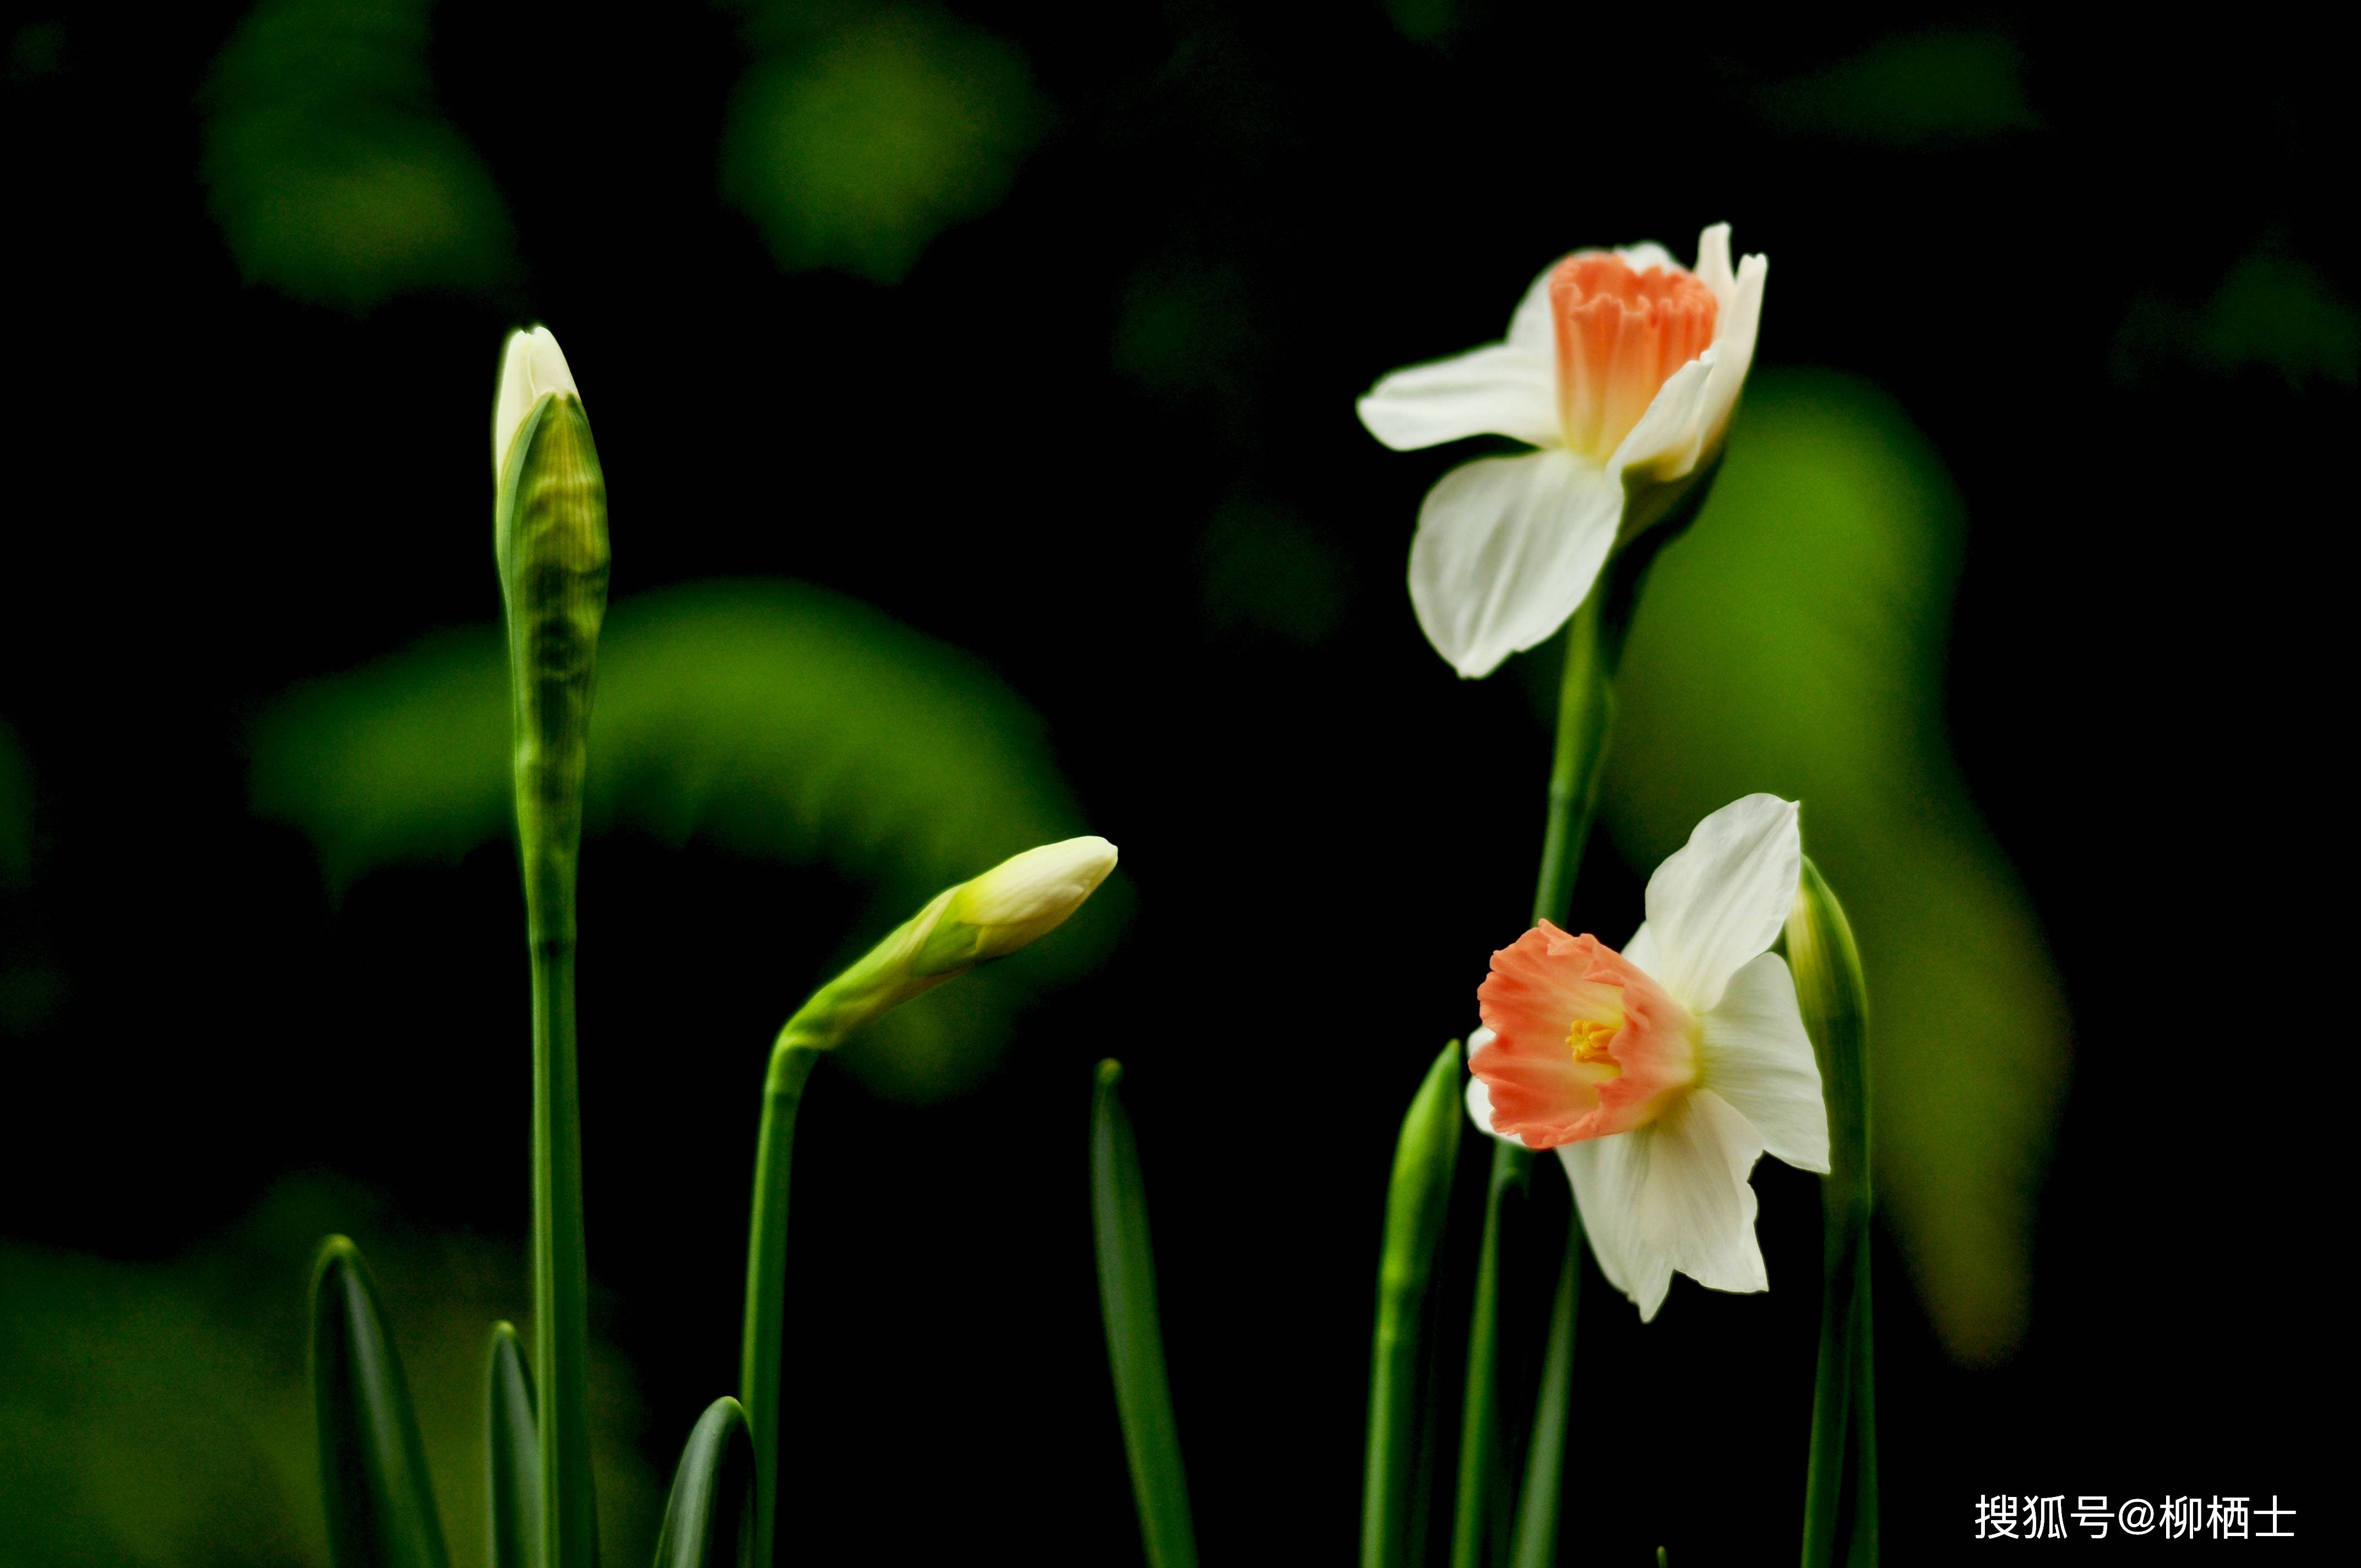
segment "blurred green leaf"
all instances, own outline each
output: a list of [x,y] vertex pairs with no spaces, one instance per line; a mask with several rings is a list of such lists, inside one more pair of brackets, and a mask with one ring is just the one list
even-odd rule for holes
[[534,1394],[530,1368],[513,1326],[506,1321],[494,1324],[487,1378],[486,1453],[489,1555],[492,1568],[538,1568],[542,1561],[542,1499]]
[[[283,1183],[240,1225],[166,1263],[130,1263],[0,1242],[0,1563],[87,1568],[225,1568],[326,1563],[314,1413],[305,1369],[304,1270],[315,1238],[331,1223],[351,1226],[400,1289],[397,1338],[439,1497],[457,1519],[484,1517],[484,1321],[522,1305],[530,1293],[520,1250],[473,1237],[403,1227],[365,1190],[302,1180]],[[594,1387],[602,1534],[625,1556],[641,1557],[653,1540],[661,1498],[633,1442],[641,1420],[630,1369],[602,1344]],[[483,1568],[485,1533],[468,1529],[448,1542],[455,1568]]]
[[2361,379],[2361,315],[2312,266],[2287,251],[2274,236],[2237,261],[2202,308],[2148,292],[2133,300],[2111,351],[2111,369],[2117,382],[2146,382],[2169,367],[2185,367],[2216,374],[2234,374],[2253,366],[2275,371],[2290,389],[2301,389],[2319,381],[2348,389]]
[[431,0],[263,0],[233,36],[214,66],[203,100],[207,110],[203,171],[212,210],[245,277],[305,300],[362,311],[396,293],[414,290],[489,291],[515,272],[509,223],[500,195],[475,149],[435,111],[427,66]]
[[733,1398],[716,1398],[696,1423],[678,1464],[654,1558],[656,1568],[741,1568],[752,1563],[755,1454],[744,1412]]
[[[825,863],[873,893],[869,907],[847,909],[839,962],[811,965],[815,984],[906,910],[1016,851],[1084,830],[1036,714],[982,664],[858,603],[799,583],[747,581],[697,584],[617,603],[602,631],[588,787],[588,830],[628,825],[675,844],[696,839],[790,864]],[[318,848],[332,884],[400,860],[450,859],[510,835],[507,671],[497,630],[441,633],[365,668],[301,687],[264,716],[256,731],[251,784],[257,811],[300,827]],[[1104,952],[1126,914],[1119,876],[1088,903],[1054,942],[1043,943],[897,1009],[846,1047],[845,1061],[889,1091],[921,1098],[955,1091],[989,1066],[1016,1009],[1039,986],[1084,970]],[[781,1017],[801,999],[782,995]]]
[[1161,1334],[1154,1262],[1137,1138],[1119,1092],[1122,1067],[1110,1058],[1096,1069],[1091,1137],[1091,1189],[1100,1294],[1113,1379],[1146,1553],[1152,1568],[1195,1568],[1198,1553]]
[[419,1429],[398,1355],[388,1338],[377,1293],[358,1251],[347,1237],[331,1236],[322,1246],[313,1282],[312,1367],[321,1457],[322,1490],[332,1562],[338,1568],[449,1568]]
[[1610,766],[1605,817],[1632,864],[1653,866],[1709,811],[1756,789],[1802,800],[1807,850],[1846,895],[1879,1017],[1873,1119],[1882,1210],[1898,1231],[1930,1312],[1953,1353],[1973,1362],[2005,1354],[2025,1323],[2031,1211],[2064,1086],[2070,1027],[2060,987],[2026,894],[1974,808],[1950,754],[1942,719],[1945,641],[1961,547],[1962,507],[1936,453],[1892,401],[1866,383],[1826,372],[1761,373],[1737,424],[1717,492],[1693,531],[1664,550],[1639,607],[1621,673],[1622,718]]
[[780,264],[792,271],[829,267],[885,284],[898,281],[944,228],[996,206],[1049,118],[1020,52],[1010,42],[930,5],[876,9],[774,2],[752,5],[754,37],[778,46],[740,84],[726,136],[723,182],[728,197],[757,221]]
[[1991,31],[1936,31],[1888,38],[1826,69],[1767,86],[1757,96],[1763,114],[1775,127],[1791,135],[1816,135],[1872,144],[1913,148],[1962,143],[2038,128],[2041,123],[2025,94],[2023,58],[2011,38]]

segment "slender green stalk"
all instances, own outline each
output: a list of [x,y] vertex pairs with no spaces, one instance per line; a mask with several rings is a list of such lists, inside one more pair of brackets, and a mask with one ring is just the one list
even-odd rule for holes
[[495,532],[509,632],[514,733],[514,789],[532,965],[533,1092],[533,1181],[538,1419],[545,1568],[597,1568],[596,1519],[588,1409],[588,1296],[575,1006],[576,893],[596,643],[605,605],[609,559],[603,477],[581,403],[568,391],[541,396],[513,437],[496,502]]
[[1420,1382],[1427,1299],[1444,1229],[1463,1118],[1458,1081],[1459,1045],[1455,1040],[1435,1058],[1402,1122],[1389,1183],[1372,1354],[1361,1568],[1409,1568],[1426,1560],[1416,1502],[1422,1491]]
[[[1562,922],[1568,918],[1572,892],[1596,810],[1614,710],[1610,676],[1616,652],[1607,630],[1603,589],[1591,594],[1568,624],[1543,846],[1532,920]],[[1524,1187],[1532,1164],[1531,1151],[1498,1139],[1494,1142],[1475,1303],[1469,1337],[1452,1559],[1453,1568],[1481,1568],[1488,1559],[1487,1538],[1506,1543],[1499,1530],[1501,1488],[1494,1483],[1508,1444],[1498,1402],[1500,1207],[1506,1192]],[[1538,1420],[1553,1409],[1546,1393],[1535,1409]],[[1555,1406],[1560,1430],[1554,1441],[1563,1443],[1564,1403]],[[1578,1217],[1572,1250],[1578,1262],[1581,1241]],[[1570,1378],[1572,1326],[1569,1322],[1566,1364]],[[1540,1443],[1548,1435],[1537,1429],[1532,1441]]]
[[1854,938],[1842,907],[1808,858],[1785,935],[1803,1018],[1817,1053],[1829,1114],[1830,1171],[1825,1181],[1824,1292],[1801,1560],[1805,1568],[1875,1563],[1878,1530],[1870,1267],[1871,1183],[1866,987]]
[[535,1397],[529,1368],[511,1324],[495,1323],[487,1376],[487,1512],[491,1568],[538,1568],[543,1560],[540,1535],[543,1521]]
[[1555,1562],[1580,1285],[1584,1236],[1577,1213],[1572,1218],[1554,1302],[1514,1541],[1509,1557],[1513,1568],[1548,1568]]
[[1122,1067],[1111,1058],[1097,1067],[1091,1139],[1091,1183],[1098,1273],[1111,1369],[1146,1552],[1152,1568],[1194,1568],[1199,1561],[1162,1342],[1142,1175],[1135,1134],[1119,1092]]
[[791,1024],[775,1043],[766,1076],[750,1238],[742,1337],[740,1400],[749,1420],[755,1455],[756,1497],[755,1566],[765,1568],[774,1561],[778,1490],[777,1457],[781,1420],[782,1345],[789,1190],[795,1125],[806,1085],[823,1048],[799,1035]]

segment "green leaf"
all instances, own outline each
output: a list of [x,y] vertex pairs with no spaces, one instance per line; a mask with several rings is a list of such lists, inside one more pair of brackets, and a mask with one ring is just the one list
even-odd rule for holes
[[1404,1568],[1425,1561],[1417,1503],[1425,1484],[1421,1460],[1419,1377],[1430,1284],[1444,1226],[1464,1114],[1458,1069],[1460,1044],[1455,1039],[1437,1055],[1401,1124],[1389,1190],[1373,1343],[1361,1560],[1364,1568]]
[[[815,982],[851,960],[884,928],[943,888],[1014,852],[1087,830],[1036,714],[983,663],[852,600],[791,580],[700,583],[624,599],[611,606],[599,639],[597,704],[591,716],[586,831],[638,830],[671,845],[693,840],[790,865],[823,865],[871,894],[869,907],[847,904],[839,953],[812,955]],[[300,686],[266,712],[254,731],[249,790],[258,814],[293,824],[313,840],[333,887],[403,861],[453,861],[511,835],[510,699],[503,641],[495,627],[438,634],[357,670]],[[1050,942],[900,1008],[846,1047],[843,1065],[900,1099],[938,1098],[964,1087],[989,1067],[1029,994],[1086,971],[1106,952],[1125,917],[1126,887],[1116,877]]]
[[1110,1058],[1098,1065],[1093,1111],[1091,1150],[1091,1183],[1100,1291],[1112,1373],[1147,1557],[1154,1568],[1194,1568],[1198,1556],[1164,1354],[1143,1180],[1134,1130],[1119,1093],[1121,1065]]
[[377,1294],[358,1251],[347,1237],[331,1236],[321,1246],[313,1280],[312,1369],[331,1560],[337,1568],[447,1568],[448,1560],[414,1412],[397,1354],[386,1333]]
[[490,1558],[493,1568],[539,1568],[542,1562],[542,1498],[534,1393],[530,1368],[512,1325],[504,1321],[494,1324],[487,1383],[488,1402],[486,1433]]
[[693,1428],[676,1471],[655,1553],[655,1568],[741,1568],[754,1562],[755,1454],[744,1412],[736,1399],[725,1396],[712,1402]]
[[1572,1380],[1585,1234],[1576,1213],[1572,1220],[1555,1293],[1510,1563],[1513,1568],[1550,1568],[1556,1561],[1561,1507],[1565,1487],[1566,1437],[1572,1405]]
[[1659,555],[1636,613],[1620,675],[1620,711],[1602,815],[1631,865],[1654,866],[1710,811],[1755,790],[1801,800],[1814,859],[1844,894],[1878,997],[1877,1177],[1881,1214],[1899,1230],[1927,1310],[1954,1355],[1974,1363],[2005,1354],[2024,1324],[2031,1216],[2064,1082],[2069,1024],[2061,988],[2027,894],[1972,802],[1944,734],[1945,644],[1964,525],[1962,504],[1932,446],[1883,392],[1836,373],[1792,371],[1754,378],[1712,499],[1693,528]]

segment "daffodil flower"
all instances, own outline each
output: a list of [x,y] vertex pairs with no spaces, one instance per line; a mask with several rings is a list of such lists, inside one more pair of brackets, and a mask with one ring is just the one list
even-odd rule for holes
[[1493,957],[1477,998],[1485,1028],[1471,1040],[1468,1110],[1482,1129],[1535,1149],[1557,1150],[1603,1274],[1652,1320],[1677,1270],[1715,1289],[1743,1292],[1767,1289],[1749,1174],[1763,1152],[1815,1173],[1828,1171],[1828,1135],[1819,1075],[1787,967],[1771,948],[1792,908],[1802,864],[1796,806],[1769,795],[1753,795],[1713,813],[1654,873],[1646,888],[1646,921],[1620,954],[1590,935],[1570,936],[1546,921]]
[[1485,676],[1510,654],[1545,641],[1579,608],[1615,547],[1664,516],[1717,457],[1753,356],[1767,261],[1749,255],[1732,274],[1728,225],[1704,230],[1694,273],[1656,245],[1571,254],[1541,274],[1516,310],[1505,342],[1388,375],[1357,404],[1360,420],[1386,446],[1409,451],[1484,433],[1506,435],[1539,449],[1524,455],[1481,458],[1449,471],[1422,506],[1409,568],[1412,605],[1432,644],[1466,678]]

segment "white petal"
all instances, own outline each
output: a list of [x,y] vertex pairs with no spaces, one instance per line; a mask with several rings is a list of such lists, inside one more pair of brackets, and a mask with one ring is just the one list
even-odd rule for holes
[[1394,450],[1413,450],[1485,433],[1504,434],[1537,446],[1563,442],[1555,399],[1554,361],[1510,345],[1495,345],[1451,358],[1395,371],[1380,380],[1356,406],[1360,418],[1374,436]]
[[1730,225],[1723,223],[1708,226],[1700,235],[1695,275],[1714,293],[1720,312],[1728,312],[1736,294],[1730,263]]
[[1699,356],[1679,368],[1659,388],[1639,421],[1624,437],[1607,466],[1619,475],[1630,467],[1651,466],[1656,478],[1669,481],[1690,473],[1701,450],[1706,400],[1719,359],[1719,350],[1709,345]]
[[1638,1177],[1643,1166],[1634,1158],[1642,1131],[1561,1145],[1556,1151],[1566,1171],[1592,1250],[1607,1280],[1638,1306],[1643,1321],[1653,1320],[1669,1291],[1672,1265],[1642,1241],[1638,1231]]
[[1599,468],[1561,449],[1512,457],[1480,459],[1452,470],[1429,492],[1422,510],[1410,563],[1410,591],[1421,625],[1436,649],[1467,678],[1485,676],[1509,655],[1543,641],[1565,622],[1587,595],[1614,543],[1621,514],[1623,486]]
[[1653,241],[1629,247],[1618,247],[1611,253],[1635,271],[1644,271],[1649,269],[1679,270],[1679,265],[1664,247]]
[[1720,808],[1697,825],[1686,846],[1662,863],[1648,883],[1644,903],[1656,961],[1645,970],[1695,1014],[1708,1013],[1719,1000],[1730,976],[1773,944],[1785,923],[1800,876],[1801,854],[1798,807],[1774,795],[1757,793]]
[[1747,1120],[1710,1090],[1697,1090],[1653,1124],[1620,1137],[1636,1140],[1632,1161],[1638,1167],[1637,1230],[1642,1246],[1663,1255],[1675,1269],[1715,1289],[1745,1293],[1767,1289],[1767,1275],[1753,1229],[1756,1206],[1747,1178],[1763,1147]]
[[1700,1019],[1704,1080],[1751,1123],[1769,1152],[1792,1166],[1823,1174],[1828,1170],[1828,1135],[1825,1102],[1814,1052],[1802,1021],[1793,981],[1784,959],[1767,951],[1741,967],[1730,980],[1719,1003]]
[[505,464],[508,450],[520,425],[542,396],[556,390],[580,396],[561,348],[546,326],[511,332],[504,345],[493,423],[493,465],[496,482]]
[[1540,356],[1553,368],[1552,396],[1554,400],[1554,368],[1557,343],[1554,313],[1550,301],[1549,282],[1560,262],[1554,260],[1539,274],[1522,296],[1511,320],[1507,341],[1509,345]]
[[1621,950],[1622,956],[1634,966],[1652,976],[1657,973],[1657,943],[1652,929],[1644,920]]
[[1689,456],[1689,467],[1708,458],[1719,448],[1748,375],[1755,351],[1763,291],[1767,276],[1767,258],[1751,254],[1740,262],[1730,302],[1718,314],[1710,372],[1698,399],[1697,445]]

